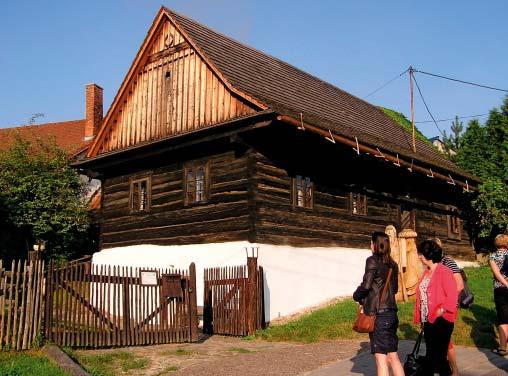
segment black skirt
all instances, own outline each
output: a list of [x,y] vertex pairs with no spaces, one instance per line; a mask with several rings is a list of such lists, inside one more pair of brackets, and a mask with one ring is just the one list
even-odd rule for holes
[[508,324],[508,288],[504,287],[494,288],[494,299],[497,315],[497,324],[499,325]]
[[397,311],[393,310],[389,310],[376,314],[375,328],[373,332],[369,334],[371,349],[372,354],[378,353],[385,354],[398,351],[398,343],[397,330],[399,322],[398,320]]

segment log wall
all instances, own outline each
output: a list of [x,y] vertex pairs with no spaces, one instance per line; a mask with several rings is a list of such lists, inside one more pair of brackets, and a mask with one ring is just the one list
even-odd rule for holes
[[[160,244],[164,245],[221,242],[247,239],[249,229],[249,215],[247,201],[248,190],[247,167],[248,159],[246,155],[235,157],[235,152],[231,150],[209,156],[210,186],[210,197],[206,203],[185,206],[183,184],[184,162],[176,162],[139,173],[121,175],[105,179],[103,189],[103,209],[101,232],[102,248],[140,244]],[[129,178],[151,174],[151,203],[149,212],[131,213],[129,206]]]
[[[201,154],[190,151],[173,156],[177,161],[149,169],[147,161],[141,173],[151,175],[151,211],[144,213],[131,213],[129,209],[129,179],[140,177],[139,173],[130,173],[108,178],[104,182],[102,238],[102,248],[139,244],[192,244],[246,240],[252,242],[307,247],[311,246],[367,248],[373,231],[383,231],[389,223],[400,230],[401,210],[414,210],[416,229],[420,239],[436,236],[442,240],[446,251],[452,255],[467,258],[474,258],[466,230],[462,229],[461,239],[455,239],[448,234],[448,209],[445,192],[432,184],[439,183],[430,181],[425,185],[413,175],[398,176],[388,170],[382,170],[383,165],[396,170],[391,164],[374,165],[370,156],[360,160],[353,152],[337,153],[337,145],[325,145],[316,150],[307,138],[303,147],[294,139],[283,137],[286,148],[273,147],[279,144],[276,132],[268,129],[271,138],[261,132],[251,139],[244,139],[244,150],[240,152],[227,140],[224,150],[214,149],[206,145],[196,146]],[[184,164],[196,158],[209,162],[210,199],[206,203],[186,206],[184,202],[183,182]],[[292,179],[297,173],[311,177],[313,184],[313,209],[294,207],[292,199]],[[363,215],[350,214],[350,192],[361,185],[367,198],[367,213]],[[292,146],[298,151],[306,149],[306,153],[293,154]],[[322,162],[333,159],[336,167]],[[414,187],[423,187],[421,193]],[[158,157],[163,162],[167,157]],[[327,154],[330,149],[335,154]]]

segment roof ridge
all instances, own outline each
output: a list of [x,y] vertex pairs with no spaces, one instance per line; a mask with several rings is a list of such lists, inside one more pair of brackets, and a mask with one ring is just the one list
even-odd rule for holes
[[74,120],[69,120],[54,122],[50,122],[38,124],[26,124],[18,125],[10,127],[0,127],[0,131],[15,130],[22,128],[23,129],[29,129],[43,126],[48,125],[52,125],[57,124],[75,122],[84,121],[87,119],[76,119]]

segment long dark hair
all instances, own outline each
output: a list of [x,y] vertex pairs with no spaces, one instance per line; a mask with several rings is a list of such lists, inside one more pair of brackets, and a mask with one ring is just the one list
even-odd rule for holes
[[393,261],[390,255],[391,251],[389,238],[387,234],[383,232],[373,232],[371,238],[373,246],[373,253],[381,257],[384,264],[389,264]]

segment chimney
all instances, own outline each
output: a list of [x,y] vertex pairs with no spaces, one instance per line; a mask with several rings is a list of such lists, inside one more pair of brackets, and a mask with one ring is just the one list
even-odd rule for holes
[[86,98],[85,119],[85,134],[84,139],[85,141],[90,140],[97,134],[102,122],[103,118],[103,89],[99,86],[93,83],[91,83],[86,85]]

